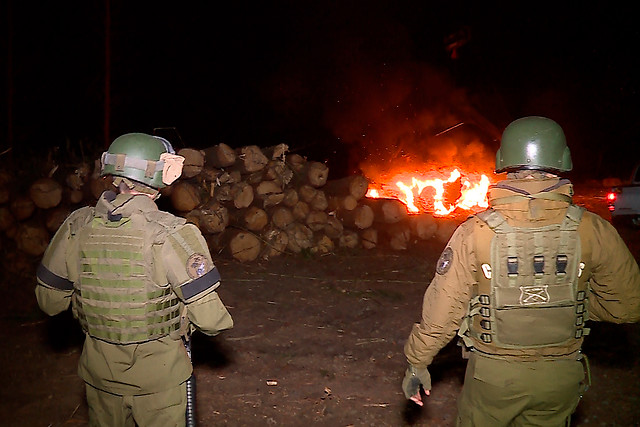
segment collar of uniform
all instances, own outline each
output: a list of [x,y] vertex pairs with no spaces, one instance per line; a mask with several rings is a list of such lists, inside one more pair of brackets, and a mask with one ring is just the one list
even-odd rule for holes
[[[500,212],[515,225],[522,225],[534,223],[541,226],[557,222],[559,217],[564,215],[568,206],[567,201],[535,199],[528,200],[524,198],[518,201],[497,205],[492,207]],[[500,186],[493,186],[489,189],[488,196],[490,206],[494,200],[524,194],[537,194],[545,192],[562,194],[571,197],[573,193],[573,185],[567,180],[561,181],[560,177],[533,179],[529,178],[521,179],[507,179],[500,182]]]
[[145,195],[119,194],[113,198],[113,192],[104,192],[101,196],[96,205],[96,214],[102,217],[107,218],[120,215],[124,217],[129,217],[133,212],[138,211],[146,212],[158,210],[158,208],[154,201],[149,197]]

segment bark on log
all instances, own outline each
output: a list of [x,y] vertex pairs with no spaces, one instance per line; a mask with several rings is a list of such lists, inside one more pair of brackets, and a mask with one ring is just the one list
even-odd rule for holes
[[342,235],[344,228],[342,222],[335,217],[330,215],[327,219],[327,221],[323,229],[324,233],[329,237],[333,239],[338,239]]
[[202,172],[205,162],[205,152],[191,148],[183,148],[178,151],[177,154],[185,158],[183,165],[182,173],[179,179],[189,179],[194,177],[198,175]]
[[374,213],[375,221],[390,224],[396,223],[407,218],[408,214],[406,205],[397,199],[379,198],[365,198],[360,201],[360,203],[370,206]]
[[268,260],[271,258],[282,255],[286,250],[288,243],[288,236],[286,232],[275,227],[271,226],[265,229],[262,234],[263,242],[263,248],[259,256],[262,260]]
[[290,183],[293,177],[293,171],[287,166],[285,162],[279,159],[273,159],[268,162],[263,175],[263,179],[268,180],[273,180],[279,182],[282,187],[284,187]]
[[337,212],[337,216],[343,223],[347,227],[362,229],[370,228],[374,221],[374,213],[371,207],[365,204],[362,204],[350,211],[343,210]]
[[243,147],[236,150],[237,155],[236,164],[243,173],[251,173],[263,170],[265,167],[268,161],[267,157],[263,154],[260,148],[256,145],[251,145]]
[[217,202],[211,202],[201,209],[200,210],[199,220],[200,228],[204,233],[219,233],[225,230],[225,229],[229,224],[229,217],[228,208]]
[[222,143],[214,146],[203,150],[205,154],[205,164],[211,166],[215,168],[224,168],[228,167],[232,165],[236,162],[236,154],[235,150],[226,144]]
[[307,184],[317,188],[324,186],[327,181],[329,170],[327,166],[323,163],[315,161],[307,161],[303,167],[296,171],[295,177],[299,185]]
[[328,196],[337,196],[341,197],[350,196],[358,200],[362,199],[366,194],[368,190],[369,182],[363,175],[354,175],[339,179],[327,181],[323,188],[323,189]]
[[38,208],[47,209],[58,206],[62,200],[62,191],[63,189],[62,185],[52,178],[41,178],[32,183],[29,189],[29,194],[34,203]]
[[292,209],[293,217],[294,215],[295,220],[300,221],[304,221],[307,216],[311,210],[309,206],[306,202],[299,200]]
[[299,201],[299,197],[298,193],[295,189],[291,188],[288,188],[284,190],[284,199],[282,200],[282,204],[286,206],[291,208],[295,206],[298,202]]
[[332,239],[323,233],[319,233],[314,235],[314,245],[310,248],[310,252],[314,254],[318,254],[322,255],[327,254],[333,252],[335,248],[335,244]]
[[328,207],[328,201],[324,192],[320,189],[315,188],[310,185],[301,185],[298,190],[298,194],[300,199],[308,204],[312,209],[320,211],[326,210]]
[[266,208],[280,204],[284,199],[285,196],[281,186],[275,181],[262,181],[256,186],[254,190],[254,194],[255,200],[259,202],[263,208],[267,209]]
[[288,153],[289,148],[287,144],[282,143],[273,146],[267,147],[262,150],[264,155],[270,160],[274,159],[278,159],[282,162],[285,162],[287,151]]
[[287,248],[291,251],[295,253],[300,253],[304,249],[309,249],[313,244],[313,233],[306,225],[296,222],[288,225],[285,231],[288,236],[288,241]]
[[359,246],[359,238],[358,233],[352,230],[345,229],[342,235],[339,239],[339,247],[343,248],[353,249]]

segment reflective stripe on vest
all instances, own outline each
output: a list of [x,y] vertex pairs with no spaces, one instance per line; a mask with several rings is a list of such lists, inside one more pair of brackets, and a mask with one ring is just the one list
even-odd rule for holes
[[131,227],[130,218],[124,218],[117,221],[108,221],[96,217],[79,235],[79,277],[74,298],[74,305],[81,325],[92,337],[119,344],[142,342],[162,337],[179,328],[180,316],[179,300],[170,287],[161,287],[152,282],[150,269],[145,260],[145,252],[152,249],[145,244],[144,227]]

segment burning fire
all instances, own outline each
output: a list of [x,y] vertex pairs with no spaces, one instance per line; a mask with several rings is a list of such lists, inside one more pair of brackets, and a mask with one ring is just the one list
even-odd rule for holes
[[[471,174],[463,176],[457,168],[450,172],[448,177],[444,174],[436,172],[424,173],[413,173],[405,172],[396,174],[387,179],[383,179],[381,183],[373,183],[369,188],[366,196],[372,198],[397,198],[405,204],[409,213],[431,212],[435,215],[442,216],[449,215],[458,208],[466,210],[480,210],[488,207],[487,193],[490,183],[489,178],[483,174]],[[440,178],[434,176],[440,174]]]

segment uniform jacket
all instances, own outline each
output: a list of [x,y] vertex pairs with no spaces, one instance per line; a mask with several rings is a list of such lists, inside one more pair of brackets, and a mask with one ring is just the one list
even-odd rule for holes
[[[151,198],[143,195],[116,194],[112,192],[104,192],[95,208],[85,207],[72,213],[56,233],[45,253],[37,274],[36,296],[40,307],[47,314],[54,315],[68,309],[70,304],[74,310],[74,315],[78,315],[73,295],[79,292],[77,238],[79,230],[91,223],[95,217],[106,218],[139,216],[146,222],[145,230],[154,233],[163,232],[157,236],[150,236],[159,244],[153,244],[144,255],[149,260],[147,272],[158,289],[170,289],[180,300],[181,312],[186,315],[191,324],[206,334],[214,335],[233,326],[232,318],[222,303],[216,291],[220,283],[220,276],[212,261],[206,242],[198,229],[180,218],[159,210]],[[169,335],[144,342],[128,344],[118,344],[94,338],[87,333],[79,365],[79,375],[89,384],[99,389],[117,394],[128,395],[143,394],[161,391],[182,383],[191,375],[192,366],[180,337],[179,330]],[[197,266],[192,265],[194,259],[200,260]]]
[[[468,309],[479,266],[476,257],[474,233],[480,219],[472,216],[457,228],[447,245],[446,252],[451,252],[449,269],[438,269],[424,296],[421,322],[414,325],[404,348],[408,363],[421,369],[430,365],[434,357],[456,334]],[[578,231],[581,239],[582,258],[586,265],[583,273],[589,276],[588,315],[590,320],[620,323],[636,322],[640,320],[640,273],[637,263],[613,226],[597,215],[587,211],[583,215]],[[535,179],[508,179],[503,182],[513,189],[493,187],[489,191],[489,201],[492,208],[500,212],[511,225],[521,227],[543,226],[560,222],[565,215],[569,202],[561,198],[535,198],[530,200],[516,197],[524,192],[535,195],[551,187],[555,188],[550,192],[570,198],[573,193],[572,185],[566,180],[539,177]],[[508,203],[495,203],[500,199]]]

